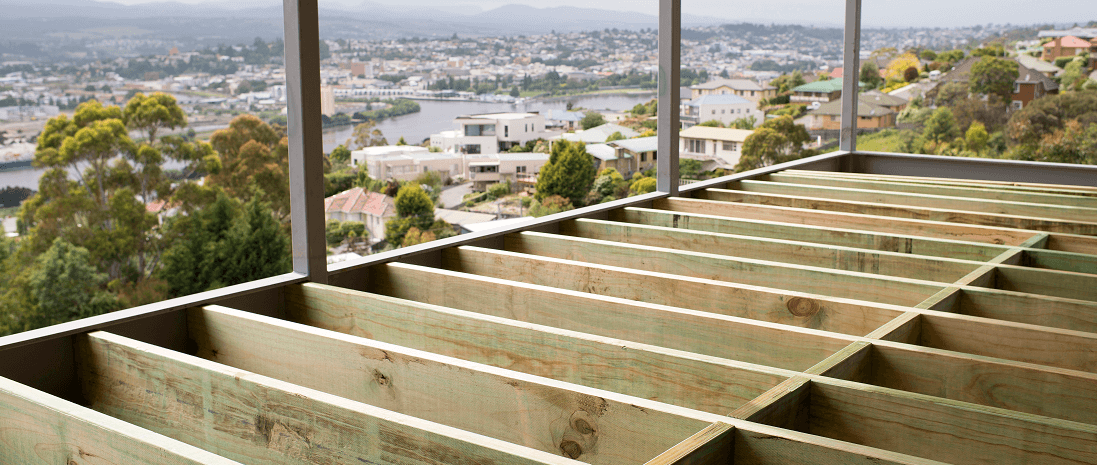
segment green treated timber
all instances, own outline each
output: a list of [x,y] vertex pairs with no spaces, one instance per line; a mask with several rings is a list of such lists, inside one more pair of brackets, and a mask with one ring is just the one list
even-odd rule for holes
[[887,307],[869,302],[676,275],[644,271],[466,246],[442,250],[442,266],[449,270],[569,290],[756,320],[855,335],[865,335],[904,312],[906,308],[897,306]]
[[799,371],[849,344],[842,336],[698,311],[587,293],[413,265],[391,263],[371,270],[369,290],[375,293],[541,325],[620,339],[715,357]]
[[939,208],[918,207],[849,200],[838,200],[821,196],[802,195],[811,193],[800,191],[799,195],[762,193],[723,189],[707,189],[696,194],[698,198],[712,200],[829,211],[922,220],[1030,230],[1085,235],[1097,235],[1097,222],[1081,222],[1022,216],[971,212]]
[[[1001,245],[1017,245],[1029,239],[1034,233],[1030,231],[953,223],[927,221],[893,217],[779,206],[689,198],[666,198],[653,201],[653,207],[671,212],[695,213],[727,217],[774,221],[812,226],[865,230],[885,234],[896,234]],[[1000,254],[1001,249],[992,255]]]
[[1097,196],[1097,188],[1088,186],[1030,183],[1002,181],[924,177],[893,175],[817,171],[787,170],[781,173],[800,174],[857,179],[883,180],[903,183],[960,186],[985,189],[1003,189],[1021,192],[1028,191],[1032,192],[1084,196]]
[[[489,249],[465,246],[443,250],[442,265],[449,270],[609,296],[784,324],[792,324],[859,336],[868,334],[914,308],[844,299],[813,294],[800,294],[795,301],[789,292],[703,279]],[[1089,370],[1093,362],[1093,341],[1087,334],[928,310],[916,310],[926,315],[933,315],[941,328],[923,343],[936,347],[970,351],[977,354],[1075,369]],[[874,323],[870,329],[865,328],[864,319],[871,310]],[[437,285],[428,280],[420,283],[425,289],[435,289]],[[1000,335],[1009,335],[1009,340],[999,340]],[[885,321],[878,321],[885,315],[892,315]],[[836,352],[839,348],[827,348],[830,353]],[[859,334],[855,329],[868,330]]]
[[794,373],[714,357],[588,334],[331,286],[310,283],[285,287],[288,318],[299,323],[507,369],[718,414],[727,414]]
[[761,177],[758,180],[798,184],[853,188],[943,196],[972,198],[996,201],[1018,202],[1090,208],[1097,208],[1097,198],[1084,196],[1030,192],[1002,189],[995,189],[942,185],[929,185],[876,180],[786,173],[782,172]]
[[1074,253],[1058,251],[1037,249],[1026,249],[1023,253],[1021,264],[1025,266],[1090,274],[1097,274],[1097,255]]
[[226,308],[211,306],[188,311],[189,334],[201,358],[363,403],[549,453],[563,455],[593,464],[645,462],[717,420],[720,416],[480,364]]
[[1040,297],[1029,295],[1020,295],[1014,292],[967,287],[961,290],[956,307],[952,310],[958,313],[975,316],[1093,333],[1097,333],[1097,303],[1069,299]]
[[1097,222],[1097,209],[1094,208],[999,200],[982,199],[934,194],[911,193],[857,188],[751,180],[728,183],[727,188],[751,192],[823,198],[834,200],[843,200],[881,204],[942,209],[966,212],[972,212],[1062,220],[1074,222]]
[[889,388],[1082,423],[1097,425],[1097,403],[1093,402],[1097,395],[1097,374],[925,347],[884,341],[873,341],[869,356],[860,362],[863,366],[849,371],[857,375],[849,380]]
[[796,224],[785,222],[652,209],[635,207],[628,207],[609,212],[609,219],[614,221],[717,233],[800,241],[846,247],[916,255],[976,261],[989,260],[1008,250],[1008,246],[966,241],[942,239],[913,235],[889,234],[866,230],[844,229],[821,226]]
[[505,236],[505,246],[508,251],[583,262],[759,286],[775,287],[795,291],[891,304],[913,306],[949,284],[854,272],[694,252],[686,252],[673,249],[534,232],[524,232]]
[[[814,435],[804,435],[813,441],[809,444],[804,440],[789,440],[785,437],[773,434],[767,431],[754,431],[739,427],[734,430],[734,465],[812,464],[843,465],[894,465],[899,464],[922,465],[946,465],[941,462],[854,444]],[[774,428],[774,431],[788,431]]]
[[154,464],[175,465],[230,465],[239,463],[115,418],[86,407],[81,406],[0,376],[0,464],[105,464],[128,465]]
[[646,465],[725,465],[733,463],[734,447],[734,427],[726,423],[715,423],[673,447],[659,456],[647,462]]
[[467,463],[557,464],[576,463],[561,456],[496,440],[255,374],[108,333],[96,332],[81,336],[77,348],[83,394],[92,408],[133,424],[167,435],[201,448],[248,463],[285,463],[342,464],[365,463],[446,464],[458,460]]
[[957,464],[1065,464],[1076,465],[1097,463],[1097,426],[1021,413],[1006,410],[845,382],[835,381],[830,383],[811,382],[808,400],[809,432],[836,439]]
[[952,282],[981,266],[980,262],[969,261],[821,244],[792,240],[774,239],[626,223],[593,219],[579,219],[560,223],[559,233],[586,238],[698,252],[813,266],[939,282]]
[[995,277],[995,288],[1004,290],[1080,300],[1097,301],[1097,275],[1081,273],[1036,269],[1017,266],[997,266]]

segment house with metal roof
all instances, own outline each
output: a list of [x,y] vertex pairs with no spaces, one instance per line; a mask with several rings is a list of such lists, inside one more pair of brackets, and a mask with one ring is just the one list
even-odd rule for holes
[[762,100],[769,99],[776,96],[776,88],[768,85],[762,85],[754,81],[745,79],[717,79],[704,83],[691,86],[692,98],[696,99],[702,96],[709,95],[733,95],[741,97],[751,101],[756,104]]
[[618,157],[630,157],[631,161],[632,171],[644,171],[654,167],[656,163],[658,155],[658,139],[657,136],[645,137],[613,141],[606,144],[619,150]]
[[843,78],[816,81],[798,86],[791,89],[790,103],[813,103],[815,102],[824,103],[833,101],[841,98]]
[[708,121],[715,120],[725,125],[729,124],[738,119],[749,119],[753,117],[756,125],[761,123],[764,119],[764,112],[758,109],[756,103],[739,96],[731,95],[710,94],[701,96],[681,104],[681,119],[682,127],[687,128]]
[[[838,99],[821,105],[817,108],[810,110],[803,116],[797,119],[798,123],[802,124],[809,130],[838,130],[841,126],[842,100]],[[897,112],[881,105],[877,105],[872,99],[866,99],[862,96],[857,101],[858,128],[886,128],[895,127],[897,116]]]
[[681,157],[703,161],[702,169],[706,171],[718,168],[733,169],[741,157],[743,144],[754,131],[730,128],[719,128],[699,126],[694,126],[679,132],[679,151]]
[[636,131],[627,127],[612,123],[607,123],[585,130],[577,131],[573,133],[564,133],[554,138],[575,142],[594,143],[604,143],[609,137],[615,133],[619,133],[626,138],[632,138],[640,135]]

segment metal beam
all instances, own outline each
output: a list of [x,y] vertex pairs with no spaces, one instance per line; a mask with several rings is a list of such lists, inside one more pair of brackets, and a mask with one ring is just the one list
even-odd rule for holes
[[679,157],[680,97],[679,93],[680,83],[681,13],[681,0],[660,0],[659,4],[658,109],[658,135],[657,190],[674,195],[678,194],[679,172],[678,161]]
[[861,0],[846,0],[846,8],[844,38],[844,63],[842,93],[842,105],[840,143],[840,151],[856,151],[857,114],[858,102],[860,65],[859,61],[860,41]]
[[326,248],[323,209],[324,194],[323,183],[323,156],[321,116],[319,38],[317,0],[284,0],[284,31],[288,113],[290,189],[292,233],[293,272],[307,275],[312,282],[327,283]]

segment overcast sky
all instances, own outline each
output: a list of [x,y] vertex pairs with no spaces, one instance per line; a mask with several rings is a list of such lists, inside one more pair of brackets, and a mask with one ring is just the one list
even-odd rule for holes
[[[863,11],[862,21],[863,27],[932,27],[936,26],[945,27],[993,24],[1084,23],[1097,19],[1097,0],[919,0],[862,0]],[[756,1],[736,0],[683,0],[683,13],[739,21],[829,25],[841,25],[845,6],[843,0],[768,0]],[[468,4],[485,10],[508,4],[523,4],[537,7],[556,6],[572,6],[616,10],[627,10],[657,14],[657,0],[508,0],[469,1],[465,0],[373,0],[377,3],[393,7]],[[175,0],[187,3],[251,6],[277,4],[278,0]],[[350,0],[319,0],[321,6],[360,5],[362,1]],[[125,4],[156,2],[161,0],[113,0]]]

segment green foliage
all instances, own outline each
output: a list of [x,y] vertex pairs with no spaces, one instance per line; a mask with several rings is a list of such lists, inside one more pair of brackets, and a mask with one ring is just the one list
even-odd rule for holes
[[346,145],[352,145],[358,148],[374,146],[381,146],[388,145],[387,141],[380,130],[375,128],[376,122],[372,120],[367,120],[366,122],[359,124],[354,128],[351,139],[347,141]]
[[172,295],[181,296],[289,272],[291,263],[289,239],[269,207],[261,201],[262,194],[257,192],[247,204],[242,205],[222,193],[212,205],[189,216],[175,219],[170,226],[172,232],[178,234],[180,238],[165,255],[160,277],[166,282]]
[[1081,57],[1076,57],[1066,65],[1060,80],[1064,90],[1080,90],[1086,82],[1088,78],[1086,64],[1086,60]]
[[633,182],[630,186],[629,190],[632,195],[638,195],[653,192],[657,189],[657,180],[653,177],[643,177]]
[[1078,162],[1093,163],[1093,155],[1076,152],[1087,147],[1086,141],[1093,127],[1097,127],[1097,90],[1085,90],[1047,96],[1033,101],[1022,109],[1013,113],[1007,125],[1006,132],[1011,147],[1009,157],[1018,159],[1054,161],[1074,160]]
[[907,82],[912,82],[918,79],[920,74],[918,69],[915,67],[909,67],[904,70],[903,79]]
[[727,127],[737,129],[750,130],[754,128],[757,124],[757,120],[755,116],[744,117],[738,118],[731,122]]
[[1061,68],[1065,68],[1069,63],[1073,62],[1076,57],[1072,56],[1062,56],[1064,57],[1059,57],[1055,59],[1053,63],[1057,67]]
[[712,127],[719,128],[723,127],[723,124],[718,120],[713,119],[713,120],[704,121],[704,122],[698,124],[698,126],[707,127]]
[[794,119],[797,118],[806,112],[806,105],[802,104],[792,104],[776,110],[770,112],[771,115],[784,116],[788,116]]
[[737,172],[749,170],[793,160],[812,155],[813,151],[803,149],[803,145],[810,141],[811,137],[803,126],[795,124],[791,116],[782,116],[775,119],[768,120],[744,140],[741,158],[736,167]]
[[679,173],[682,178],[689,179],[697,179],[701,172],[702,167],[702,163],[698,160],[683,158],[679,158]]
[[399,146],[404,146],[408,145],[403,136],[401,136],[397,142],[396,145]]
[[633,117],[648,116],[655,116],[657,113],[657,101],[658,100],[654,99],[645,104],[636,104],[630,111]]
[[612,199],[616,199],[627,195],[628,184],[617,170],[612,168],[605,168],[599,174],[595,180],[591,192],[591,201],[597,203],[608,197]]
[[934,61],[937,57],[937,53],[935,51],[926,49],[928,50],[923,50],[920,54],[920,58],[924,60],[930,61]]
[[860,81],[866,83],[871,88],[878,88],[884,81],[879,72],[879,68],[874,61],[867,61],[861,66],[860,75]]
[[965,51],[958,49],[949,51],[938,54],[936,60],[939,62],[947,64],[953,64],[958,62],[962,60],[965,56]]
[[969,83],[969,89],[972,94],[997,95],[1001,101],[1009,101],[1015,81],[1019,74],[1017,62],[1010,60],[997,58],[992,56],[983,56],[980,60],[972,65]]
[[774,79],[770,83],[770,85],[777,88],[777,93],[784,94],[790,91],[794,88],[805,84],[806,82],[801,72],[798,70],[790,74],[784,74]]
[[429,230],[434,221],[434,203],[426,192],[416,183],[409,183],[399,188],[395,201],[397,217],[390,219],[386,224],[386,231],[385,240],[390,244],[402,244],[405,236],[412,227],[421,230]]
[[556,195],[543,197],[543,200],[534,199],[531,203],[529,210],[530,215],[536,217],[540,217],[574,209],[570,201],[563,197]]
[[619,140],[623,140],[626,138],[625,137],[620,131],[616,131],[608,136],[605,142],[611,142]]
[[330,246],[335,246],[343,242],[346,236],[342,229],[342,222],[335,219],[329,219],[325,225],[325,235],[326,243]]
[[492,184],[488,186],[486,191],[489,199],[499,199],[505,197],[511,193],[511,186],[509,181],[503,182]]
[[87,249],[75,246],[57,237],[45,252],[37,257],[35,270],[30,273],[28,281],[30,292],[36,306],[35,311],[25,315],[27,329],[41,327],[96,315],[117,309],[117,301],[112,294],[98,290],[107,279],[107,275],[99,272],[89,262],[90,253]]
[[288,220],[289,206],[288,139],[277,132],[269,125],[253,115],[241,115],[233,119],[227,128],[216,131],[211,137],[210,143],[220,156],[221,169],[206,178],[207,185],[223,189],[230,197],[238,199],[250,199],[257,189],[264,196],[259,200],[269,205],[280,221]]
[[587,111],[584,115],[580,122],[581,127],[585,130],[605,124],[606,122],[604,118],[600,113],[593,111]]
[[985,127],[981,122],[975,121],[969,127],[965,135],[965,144],[967,149],[977,153],[981,153],[986,148],[989,137]]
[[960,136],[960,130],[956,123],[953,113],[948,107],[941,107],[934,111],[930,117],[925,121],[923,135],[927,141],[936,143],[949,142]]
[[539,201],[551,196],[556,195],[566,198],[573,204],[581,203],[591,188],[595,175],[595,170],[592,156],[586,152],[583,142],[571,142],[564,140],[559,140],[553,143],[549,160],[541,169],[536,188],[536,196]]
[[334,163],[342,164],[346,164],[350,161],[352,153],[345,145],[340,144],[339,146],[335,147],[329,155],[329,159]]

